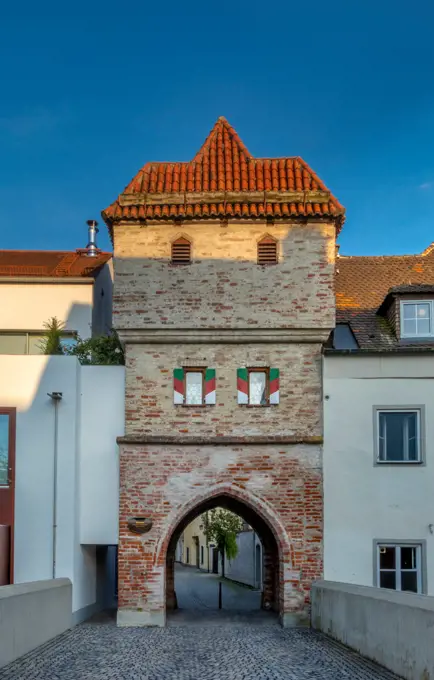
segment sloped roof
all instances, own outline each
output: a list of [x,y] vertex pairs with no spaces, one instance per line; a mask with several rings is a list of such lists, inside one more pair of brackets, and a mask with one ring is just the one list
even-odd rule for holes
[[101,213],[110,229],[114,222],[123,220],[228,218],[232,217],[251,218],[325,217],[334,220],[339,230],[343,223],[345,210],[310,167],[299,157],[277,158],[254,158],[225,118],[220,117],[202,146],[191,161],[146,163],[128,185],[118,199]]
[[66,277],[94,277],[102,266],[111,259],[112,253],[99,251],[95,257],[89,257],[85,251],[54,251],[12,250],[0,250],[0,277],[53,277],[57,278]]
[[337,323],[349,323],[361,348],[368,349],[396,348],[399,343],[386,319],[377,313],[388,294],[403,294],[428,292],[434,285],[434,248],[430,246],[420,254],[399,256],[342,256],[337,260],[336,289]]

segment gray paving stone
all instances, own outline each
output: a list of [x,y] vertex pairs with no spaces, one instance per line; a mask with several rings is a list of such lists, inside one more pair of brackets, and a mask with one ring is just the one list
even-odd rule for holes
[[80,625],[19,660],[0,670],[0,680],[230,680],[396,680],[396,676],[367,661],[343,647],[308,629],[282,629],[276,625],[234,624],[193,626],[179,625],[163,629],[117,628],[113,618],[102,617]]

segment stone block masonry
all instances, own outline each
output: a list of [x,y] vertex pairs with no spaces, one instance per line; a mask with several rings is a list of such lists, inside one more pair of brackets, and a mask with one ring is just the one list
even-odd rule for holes
[[[120,456],[119,625],[165,625],[166,610],[176,606],[173,565],[176,541],[186,524],[208,508],[223,505],[242,515],[260,536],[263,546],[263,607],[277,610],[284,626],[299,622],[307,613],[311,581],[322,576],[322,527],[323,523],[321,350],[335,322],[334,279],[335,225],[313,220],[306,223],[252,221],[115,224],[114,229],[115,271],[114,323],[126,346],[126,425]],[[278,368],[280,373],[280,403],[255,407],[237,404],[237,368]],[[174,405],[173,369],[191,367],[216,369],[216,405],[196,406]],[[278,264],[270,266],[257,265],[257,242],[268,233],[278,241]],[[182,235],[192,243],[192,262],[187,266],[170,264],[171,242]],[[128,518],[142,516],[152,520],[152,529],[141,537],[128,530]]]
[[[199,224],[117,225],[114,234],[115,275],[114,290],[114,321],[117,329],[150,327],[177,328],[332,328],[334,324],[334,280],[335,230],[333,225],[321,223],[307,225],[258,222],[224,224],[209,221]],[[257,243],[267,233],[278,240],[279,265],[257,266]],[[182,235],[192,242],[192,263],[187,266],[170,264],[172,241]]]
[[[318,437],[322,435],[321,370],[321,343],[289,344],[246,344],[163,345],[127,344],[126,359],[126,434],[196,436],[210,437],[230,435],[246,439],[250,436],[277,436]],[[237,368],[246,367],[277,367],[280,372],[280,405],[252,408],[237,404]],[[216,374],[216,404],[212,406],[186,406],[173,404],[173,369],[187,366],[215,368]]]

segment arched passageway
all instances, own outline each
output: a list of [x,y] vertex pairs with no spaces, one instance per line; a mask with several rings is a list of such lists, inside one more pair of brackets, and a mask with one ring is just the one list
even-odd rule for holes
[[263,574],[263,584],[261,596],[261,609],[279,612],[279,603],[281,596],[281,588],[280,551],[277,538],[268,522],[248,503],[227,493],[223,492],[200,502],[186,513],[173,530],[168,545],[166,556],[166,611],[176,610],[177,602],[175,583],[175,558],[178,541],[186,527],[197,517],[205,512],[214,508],[221,507],[231,511],[239,516],[249,525],[259,537],[263,547],[263,558],[261,567]]

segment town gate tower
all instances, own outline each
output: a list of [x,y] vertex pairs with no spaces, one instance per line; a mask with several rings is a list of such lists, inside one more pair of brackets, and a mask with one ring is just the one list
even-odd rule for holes
[[187,524],[206,509],[222,505],[240,514],[261,537],[264,552],[262,607],[278,611],[283,625],[292,625],[307,613],[311,581],[322,576],[323,535],[321,350],[335,324],[334,268],[336,235],[344,220],[344,209],[301,157],[254,158],[226,120],[220,117],[192,161],[147,163],[103,214],[113,238],[115,263],[114,324],[126,349],[126,390],[125,435],[120,440],[119,625],[165,625],[167,611],[176,606],[174,563],[176,541]]

